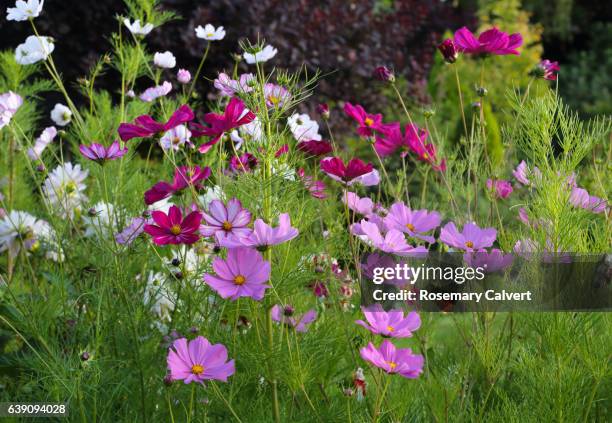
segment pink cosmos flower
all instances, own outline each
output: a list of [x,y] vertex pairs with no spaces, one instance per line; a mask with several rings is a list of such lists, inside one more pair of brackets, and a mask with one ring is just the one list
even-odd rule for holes
[[327,197],[325,190],[325,184],[321,181],[316,180],[311,176],[306,175],[304,169],[300,168],[296,172],[298,176],[304,185],[304,186],[310,193],[312,197],[319,199],[323,199]]
[[397,230],[407,234],[411,237],[421,239],[432,244],[435,240],[434,237],[424,234],[438,227],[441,221],[440,215],[437,211],[430,212],[427,210],[417,210],[413,211],[402,202],[396,202],[391,206],[387,215],[384,219],[384,223],[387,228]]
[[313,140],[308,141],[302,141],[297,144],[297,149],[307,154],[307,155],[316,157],[325,155],[333,151],[332,145],[328,142],[323,140],[319,141]]
[[291,240],[298,236],[299,232],[296,228],[292,227],[289,215],[288,213],[281,213],[278,220],[279,225],[275,228],[267,224],[261,219],[256,219],[254,223],[254,229],[250,234],[243,236],[230,235],[220,240],[220,245],[229,249],[244,247],[256,248],[261,250],[265,250],[270,246],[277,245]]
[[465,27],[462,27],[454,33],[454,42],[459,50],[464,53],[478,55],[494,54],[497,55],[506,55],[510,54],[519,55],[517,49],[522,45],[523,41],[521,34],[517,33],[509,35],[494,27],[481,33],[477,40],[472,32]]
[[270,286],[266,284],[270,277],[271,271],[270,262],[263,260],[262,255],[258,251],[248,248],[236,248],[228,251],[227,259],[216,257],[213,262],[212,266],[216,275],[204,274],[204,281],[224,299],[228,298],[234,300],[240,297],[250,297],[258,301],[264,297],[266,291]]
[[590,195],[587,190],[577,187],[573,187],[569,199],[570,203],[576,207],[582,208],[586,210],[592,211],[594,213],[601,213],[606,211],[608,207],[608,202],[604,199],[594,196]]
[[201,168],[198,166],[191,167],[187,166],[179,166],[175,171],[173,182],[169,183],[165,181],[161,181],[157,183],[151,188],[144,193],[145,204],[150,205],[156,202],[169,197],[174,194],[178,193],[191,186],[192,186],[197,190],[201,189],[201,182],[209,177],[211,173],[210,167]]
[[492,273],[497,272],[506,268],[512,264],[514,257],[512,254],[504,254],[501,250],[493,248],[488,253],[486,249],[481,249],[477,251],[467,252],[464,255],[464,259],[468,266],[475,268],[482,267],[485,273]]
[[421,325],[421,319],[416,311],[412,311],[405,317],[404,312],[400,310],[392,310],[388,312],[384,311],[380,303],[368,308],[361,308],[366,318],[367,323],[362,320],[357,320],[356,323],[367,329],[372,333],[381,335],[384,337],[401,338],[412,337],[412,332],[416,331]]
[[222,96],[226,96],[231,97],[238,93],[245,93],[252,92],[253,88],[251,87],[251,83],[255,78],[252,73],[244,74],[240,75],[239,80],[235,80],[231,79],[228,75],[224,73],[220,73],[214,81],[214,85],[219,91]]
[[116,140],[107,148],[98,143],[93,143],[89,146],[85,145],[80,145],[79,150],[83,156],[102,165],[108,161],[114,160],[122,157],[128,152],[128,148],[126,147],[122,149],[119,141]]
[[154,211],[151,213],[154,224],[145,224],[144,231],[152,236],[153,240],[157,245],[176,244],[192,244],[198,241],[200,237],[198,233],[202,216],[200,212],[194,211],[186,215],[184,219],[181,210],[176,206],[172,206],[167,214],[161,211]]
[[555,81],[557,78],[557,74],[560,69],[558,62],[552,62],[546,59],[541,61],[538,65],[539,73],[541,73],[542,77],[547,80]]
[[225,346],[221,344],[216,344],[212,345],[206,338],[199,336],[189,342],[186,338],[180,338],[175,340],[168,352],[167,363],[171,380],[183,380],[186,385],[192,382],[202,383],[206,380],[217,380],[226,382],[228,377],[235,373],[235,363],[233,359],[226,362],[227,358],[227,350]]
[[284,144],[275,152],[274,157],[277,158],[281,157],[283,155],[287,154],[289,151],[289,146],[288,144]]
[[375,248],[377,248],[385,252],[401,256],[420,256],[427,253],[427,249],[422,246],[414,247],[407,243],[403,233],[397,230],[393,229],[390,230],[383,236],[378,225],[370,221],[363,219],[360,223],[361,229]]
[[342,200],[348,207],[348,208],[358,214],[368,217],[374,214],[374,204],[372,200],[367,197],[361,198],[356,194],[352,192],[347,192],[342,196]]
[[166,123],[160,123],[156,121],[149,115],[143,115],[136,118],[134,124],[128,123],[120,123],[118,130],[121,140],[127,141],[133,138],[146,137],[150,137],[156,134],[168,131],[176,127],[194,119],[194,112],[186,105],[182,105],[175,111]]
[[170,82],[164,81],[162,85],[151,87],[145,90],[139,97],[142,101],[151,102],[160,97],[165,96],[171,92],[172,86]]
[[463,232],[459,232],[454,223],[455,222],[448,222],[442,229],[440,235],[440,240],[449,246],[468,251],[478,250],[492,246],[496,239],[497,231],[493,228],[486,228],[482,229],[472,222],[466,223],[463,228]]
[[493,192],[496,197],[504,199],[509,197],[513,191],[512,185],[509,181],[505,180],[493,180],[489,178],[486,183],[488,190]]
[[452,39],[445,39],[438,47],[438,48],[447,63],[454,63],[458,56],[458,51]]
[[40,160],[42,153],[51,142],[53,141],[57,134],[57,129],[53,126],[44,129],[41,134],[36,140],[34,146],[27,151],[28,157],[32,160]]
[[208,113],[204,116],[204,121],[211,126],[209,128],[199,124],[192,124],[191,132],[193,137],[208,136],[211,140],[201,145],[198,150],[202,153],[205,153],[217,143],[226,132],[229,133],[231,130],[251,122],[256,118],[255,114],[247,109],[243,101],[234,97],[229,101],[223,113],[224,114]]
[[219,240],[231,234],[239,237],[249,235],[251,231],[247,226],[250,222],[251,218],[251,214],[248,209],[243,208],[241,202],[236,198],[231,198],[225,206],[221,200],[213,200],[208,206],[209,213],[202,213],[204,222],[200,227],[200,233],[204,236],[214,236]]
[[267,107],[272,108],[281,109],[290,101],[291,95],[288,90],[281,86],[270,83],[266,83],[264,86],[264,94],[266,101]]
[[532,182],[530,179],[532,176],[538,179],[542,178],[541,177],[541,173],[539,169],[535,166],[532,171],[527,167],[527,163],[523,159],[519,164],[516,169],[512,173],[513,175],[518,182],[526,186],[531,186]]
[[257,166],[258,162],[257,158],[253,154],[249,153],[243,153],[240,157],[236,156],[232,156],[230,160],[230,170],[234,173],[246,173],[252,171]]
[[191,80],[191,74],[188,70],[184,69],[179,69],[177,73],[177,79],[179,83],[184,84],[188,84]]
[[271,314],[272,320],[283,324],[295,329],[298,332],[307,332],[307,326],[315,320],[317,316],[316,310],[312,309],[308,311],[302,316],[299,318],[293,316],[295,311],[293,307],[289,305],[286,306],[274,305],[271,310]]
[[390,374],[398,374],[406,378],[415,379],[423,372],[424,359],[422,355],[417,355],[413,354],[411,349],[400,349],[395,347],[389,340],[385,339],[378,349],[370,342],[368,345],[360,350],[361,357],[375,366],[380,368]]
[[401,156],[405,157],[410,151],[414,151],[416,146],[420,146],[425,147],[428,135],[427,131],[421,129],[415,124],[406,125],[405,134],[402,134],[401,127],[397,121],[388,125],[388,128],[386,132],[380,136],[377,136],[374,146],[377,152],[383,157],[390,155],[399,149],[401,150]]
[[15,93],[11,91],[0,95],[0,129],[7,125],[21,106],[23,103],[22,97]]
[[340,157],[329,157],[320,160],[320,169],[333,179],[349,186],[350,186],[356,183],[360,183],[365,186],[377,185],[380,181],[378,173],[373,167],[371,163],[366,164],[357,158],[351,159],[346,166]]
[[389,126],[382,123],[382,114],[368,114],[361,105],[353,105],[347,102],[344,107],[344,112],[358,123],[357,131],[360,136],[365,137],[369,137],[373,136],[375,132],[380,133],[385,133]]
[[124,228],[121,232],[115,234],[115,239],[118,244],[125,245],[129,245],[139,237],[144,231],[144,227],[147,222],[147,219],[140,217],[134,217],[128,226]]

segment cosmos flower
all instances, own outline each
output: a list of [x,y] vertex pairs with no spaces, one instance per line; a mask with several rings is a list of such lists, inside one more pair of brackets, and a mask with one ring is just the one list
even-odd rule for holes
[[261,141],[263,137],[263,132],[261,122],[257,117],[254,120],[246,124],[239,127],[239,128],[231,131],[230,138],[235,144],[236,149],[240,149],[244,142],[250,141],[257,142]]
[[36,140],[34,146],[27,150],[28,157],[32,160],[40,160],[42,153],[46,148],[54,139],[57,134],[57,129],[53,126],[44,129],[41,134]]
[[361,105],[353,105],[347,102],[344,107],[344,112],[358,123],[357,131],[360,136],[365,137],[372,137],[376,132],[381,133],[385,133],[389,126],[382,123],[382,114],[368,114]]
[[277,54],[278,50],[270,45],[266,45],[266,46],[253,52],[244,52],[243,56],[247,64],[263,63],[273,58]]
[[150,189],[145,192],[144,197],[146,205],[151,205],[182,191],[189,187],[193,187],[196,191],[202,188],[201,182],[208,178],[212,172],[209,167],[200,168],[199,166],[195,166],[191,167],[187,166],[181,166],[175,169],[174,177],[172,183],[161,181],[157,183]]
[[320,165],[321,170],[333,179],[346,185],[350,186],[356,183],[360,183],[365,186],[369,186],[376,185],[381,181],[377,171],[373,167],[371,163],[366,164],[357,158],[351,159],[346,166],[340,157],[329,157],[321,160]]
[[493,192],[496,197],[504,199],[509,197],[513,191],[512,185],[509,181],[505,180],[493,180],[489,178],[486,183],[487,189],[492,192]]
[[228,377],[235,373],[235,364],[234,360],[227,361],[227,350],[225,346],[221,344],[211,344],[205,337],[199,336],[189,342],[186,338],[176,339],[169,350],[167,358],[167,363],[171,380],[183,380],[186,385],[192,382],[202,383],[206,380],[216,380],[226,382]]
[[167,214],[161,211],[155,211],[151,213],[154,224],[146,224],[144,228],[145,232],[152,236],[154,243],[158,245],[175,244],[192,244],[198,241],[200,237],[199,232],[199,228],[202,217],[201,212],[195,211],[188,214],[183,218],[183,214],[178,206],[172,206]]
[[144,226],[146,222],[147,224],[147,219],[140,217],[136,217],[131,220],[129,225],[124,228],[121,232],[115,234],[115,239],[118,244],[125,245],[131,245],[144,231]]
[[59,214],[65,217],[73,216],[74,210],[80,210],[81,205],[88,200],[84,192],[86,189],[84,182],[88,175],[88,170],[83,170],[79,164],[73,165],[70,161],[58,166],[49,174],[42,187],[43,193],[47,202],[52,206],[53,210],[59,211]]
[[454,42],[459,51],[467,54],[482,55],[490,54],[499,55],[506,55],[510,54],[519,55],[517,49],[522,45],[523,41],[521,34],[515,33],[510,35],[501,31],[494,27],[481,33],[477,40],[472,32],[465,27],[462,27],[454,33]]
[[57,125],[62,127],[67,125],[71,122],[72,114],[71,110],[66,106],[57,102],[50,114],[51,118],[55,123]]
[[297,149],[303,152],[312,157],[322,156],[332,152],[333,148],[330,142],[323,140],[319,141],[313,140],[309,140],[307,141],[302,141],[297,144]]
[[361,357],[375,366],[380,368],[390,374],[398,374],[406,378],[415,379],[423,372],[424,359],[422,355],[417,355],[413,354],[411,349],[404,349],[396,348],[389,340],[384,339],[379,348],[376,348],[371,342],[365,347],[360,350]]
[[251,231],[247,226],[250,222],[251,218],[251,214],[248,209],[243,208],[241,202],[236,198],[231,198],[225,206],[221,200],[213,200],[208,206],[208,213],[202,213],[204,221],[200,228],[200,233],[204,236],[214,236],[219,240],[231,234],[238,236],[245,236],[249,235]]
[[319,133],[319,126],[317,122],[311,119],[308,114],[301,114],[295,113],[289,117],[287,121],[290,130],[297,141],[321,141],[322,137]]
[[473,268],[483,268],[485,273],[492,273],[497,272],[506,268],[512,264],[514,257],[512,254],[505,254],[500,250],[495,248],[488,251],[485,249],[481,249],[471,252],[466,252],[464,255],[464,259],[467,265]]
[[204,281],[224,299],[228,299],[235,300],[240,297],[249,297],[258,301],[264,298],[266,288],[267,289],[271,287],[265,283],[270,279],[271,269],[270,262],[263,260],[262,254],[253,249],[247,248],[237,248],[228,250],[227,259],[216,257],[213,261],[212,266],[216,275],[204,274]]
[[251,171],[255,169],[258,163],[258,161],[256,157],[250,153],[245,153],[240,156],[232,156],[230,160],[229,168],[231,172],[236,173],[246,173]]
[[275,228],[267,224],[261,219],[256,219],[254,223],[254,228],[252,232],[245,236],[230,235],[220,240],[220,245],[229,249],[244,247],[256,248],[261,250],[265,250],[270,246],[277,245],[291,240],[298,236],[299,232],[296,228],[292,227],[289,215],[288,213],[281,213],[278,219],[279,225]]
[[49,224],[39,219],[24,211],[11,210],[10,212],[0,219],[0,252],[8,251],[9,255],[15,259],[21,250],[30,251],[35,248],[39,236],[47,229],[43,228]]
[[157,51],[154,55],[154,65],[161,68],[166,68],[168,69],[176,67],[176,59],[174,55],[170,51],[166,51],[162,53]]
[[144,305],[150,308],[150,309],[160,321],[154,324],[161,332],[167,332],[167,326],[163,323],[170,323],[176,300],[175,301],[169,288],[168,278],[161,273],[150,271],[148,276],[146,285],[144,290],[143,301]]
[[478,250],[492,246],[496,239],[497,231],[493,228],[486,228],[482,229],[472,222],[469,222],[464,225],[462,232],[459,232],[454,222],[449,222],[441,229],[440,240],[449,246],[467,251],[471,251]]
[[361,307],[367,322],[358,319],[355,323],[367,329],[372,333],[381,335],[384,337],[401,338],[412,337],[413,333],[421,326],[421,319],[416,311],[411,311],[408,315],[404,316],[403,310],[395,310],[385,311],[379,303],[368,308]]
[[133,35],[137,35],[144,36],[148,35],[154,28],[154,24],[148,23],[142,26],[140,20],[136,20],[132,23],[127,17],[123,21],[124,24]]
[[165,81],[160,85],[151,87],[146,89],[139,97],[141,101],[147,102],[151,102],[160,97],[163,97],[170,93],[172,89],[172,85],[169,81]]
[[576,207],[582,208],[586,210],[592,211],[594,213],[601,213],[606,211],[608,207],[608,202],[604,199],[594,196],[590,195],[587,190],[577,187],[573,187],[569,199],[570,203]]
[[253,92],[253,88],[251,85],[255,79],[254,75],[250,73],[240,75],[239,80],[234,80],[224,73],[220,73],[214,81],[214,87],[219,90],[220,95],[231,97],[237,94]]
[[552,62],[546,59],[540,62],[537,66],[538,72],[536,73],[545,79],[553,81],[557,80],[557,75],[560,69],[560,67],[557,61]]
[[163,150],[167,151],[171,149],[177,151],[185,144],[191,144],[190,139],[192,134],[185,124],[183,124],[175,127],[164,133],[159,142]]
[[412,210],[402,202],[395,202],[389,209],[388,213],[384,219],[385,226],[390,229],[395,229],[407,234],[411,237],[421,239],[427,242],[431,243],[435,242],[435,238],[424,234],[438,227],[441,221],[440,215],[437,211],[430,212],[427,210]]
[[395,76],[393,72],[385,66],[380,66],[374,69],[374,76],[379,80],[383,82],[389,82],[393,83],[395,80]]
[[179,69],[177,73],[177,79],[179,83],[184,84],[188,84],[191,80],[191,74],[188,70],[184,69]]
[[324,120],[328,120],[330,117],[330,112],[329,105],[326,103],[321,103],[316,106],[316,110],[318,114],[322,115],[321,116]]
[[175,111],[166,123],[162,123],[155,121],[150,115],[142,115],[136,118],[134,124],[128,123],[122,123],[119,125],[118,132],[122,141],[127,141],[133,138],[146,137],[150,137],[156,134],[169,131],[171,129],[190,121],[194,120],[194,112],[186,105],[182,105]]
[[53,41],[51,37],[31,35],[26,38],[26,41],[18,46],[15,51],[15,58],[17,62],[22,65],[27,65],[36,63],[47,59],[54,49]]
[[300,168],[296,173],[306,188],[310,193],[313,198],[322,199],[326,198],[327,196],[325,192],[325,184],[321,181],[313,180],[315,179],[311,176],[306,175],[304,169]]
[[[425,150],[427,145],[427,140],[428,134],[426,130],[421,129],[415,124],[406,125],[405,131],[405,135],[402,133],[400,124],[396,122],[388,125],[385,133],[379,136],[376,136],[376,140],[374,146],[377,152],[383,157],[390,155],[399,149],[401,150],[401,157],[404,157],[411,151],[419,155],[420,152]],[[429,157],[424,156],[423,159],[428,159]]]
[[82,217],[85,227],[84,237],[100,236],[105,237],[108,235],[112,234],[118,230],[118,218],[125,213],[123,210],[118,209],[115,205],[101,201],[96,204],[87,211]]
[[11,120],[17,111],[23,103],[22,97],[12,91],[8,91],[8,92],[0,95],[0,129],[7,125]]
[[307,325],[311,324],[316,318],[317,314],[316,310],[312,309],[308,311],[302,316],[298,318],[295,315],[295,311],[293,307],[289,305],[284,306],[278,305],[274,305],[270,311],[272,320],[280,323],[294,329],[298,332],[302,333],[307,331],[308,327]]
[[395,229],[391,229],[383,236],[378,225],[368,220],[362,219],[360,223],[361,229],[373,246],[385,252],[401,256],[418,256],[428,252],[426,248],[422,246],[414,247],[407,243],[403,233]]
[[275,84],[269,83],[264,84],[264,97],[265,97],[267,106],[270,108],[282,109],[290,100],[292,96],[287,89],[281,86]]
[[347,205],[349,209],[356,213],[367,217],[374,214],[374,204],[372,200],[367,197],[361,198],[355,193],[347,191],[342,197],[342,201]]
[[83,156],[102,165],[108,161],[115,160],[121,158],[128,152],[128,148],[126,147],[122,149],[118,140],[116,140],[107,148],[102,145],[97,143],[93,143],[89,146],[85,145],[80,145],[79,150]]
[[541,173],[539,169],[535,166],[532,171],[528,168],[526,163],[523,159],[519,164],[515,170],[512,173],[516,180],[520,183],[526,186],[530,186],[534,183],[529,179],[534,176],[537,180],[541,179]]
[[22,0],[17,0],[14,8],[7,8],[7,21],[24,21],[35,18],[39,16],[43,8],[44,0],[27,0],[27,2]]
[[220,26],[217,28],[210,24],[206,24],[205,27],[199,26],[195,28],[195,32],[197,37],[208,41],[217,41],[221,40],[225,37],[226,33],[223,26]]
[[442,43],[438,45],[438,48],[447,63],[454,63],[458,56],[458,51],[452,39],[445,39]]

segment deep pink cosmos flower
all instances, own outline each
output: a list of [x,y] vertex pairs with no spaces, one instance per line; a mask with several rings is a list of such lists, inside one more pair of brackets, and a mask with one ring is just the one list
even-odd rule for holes
[[156,121],[149,115],[143,115],[138,117],[134,120],[135,124],[127,123],[122,123],[119,125],[118,132],[121,140],[126,141],[134,138],[145,137],[150,137],[156,134],[168,131],[178,126],[194,120],[194,114],[188,105],[182,105],[175,111],[166,123],[160,123]]
[[257,158],[253,154],[249,153],[243,153],[240,157],[236,156],[231,157],[229,166],[230,170],[234,173],[244,173],[252,171],[256,167],[258,163]]
[[342,196],[342,200],[348,207],[348,208],[358,214],[368,217],[374,214],[374,204],[372,200],[367,197],[361,198],[356,194],[352,192],[347,192]]
[[416,151],[417,147],[423,148],[427,143],[427,139],[428,135],[427,131],[421,129],[415,124],[406,125],[405,135],[402,133],[400,123],[395,122],[388,125],[388,129],[383,135],[377,136],[374,146],[377,152],[383,157],[390,155],[400,149],[403,158],[411,151]]
[[313,198],[321,199],[325,199],[327,196],[325,192],[325,185],[322,181],[314,180],[313,176],[306,175],[304,169],[300,168],[296,172],[298,176],[302,182],[304,186],[310,193]]
[[211,171],[209,167],[200,168],[199,166],[190,167],[186,166],[181,166],[175,170],[174,178],[172,184],[162,180],[144,193],[145,204],[149,205],[182,191],[191,186],[198,191],[201,187],[201,182],[209,177],[211,173]]
[[573,187],[569,199],[570,203],[576,207],[582,208],[586,210],[592,211],[594,213],[601,213],[606,211],[608,207],[608,202],[604,199],[594,196],[590,195],[587,190],[577,187]]
[[241,202],[236,198],[231,198],[225,206],[221,200],[213,200],[208,206],[209,213],[202,213],[204,221],[200,228],[200,233],[204,236],[214,236],[219,240],[230,234],[238,236],[245,236],[249,235],[251,231],[247,226],[250,222],[251,218],[251,214],[248,209],[243,208]]
[[264,250],[270,246],[283,243],[293,239],[298,236],[299,232],[296,228],[292,227],[289,214],[283,213],[278,217],[279,225],[275,228],[267,224],[261,219],[256,219],[254,223],[254,228],[252,232],[245,236],[228,235],[220,241],[220,245],[229,249],[244,247],[255,248]]
[[381,114],[368,114],[361,105],[353,105],[347,102],[344,107],[344,112],[358,123],[357,133],[363,137],[369,137],[373,136],[375,132],[384,133],[387,129],[387,125],[383,124]]
[[271,310],[271,314],[272,320],[283,324],[295,329],[298,332],[307,332],[307,326],[315,320],[317,316],[316,310],[312,309],[308,311],[302,316],[298,318],[294,316],[295,311],[293,307],[289,305],[284,306],[278,305],[274,305]]
[[497,231],[493,228],[480,228],[475,223],[471,222],[465,224],[462,232],[459,232],[454,223],[449,221],[442,229],[440,235],[440,240],[449,246],[468,251],[478,250],[492,246],[496,239]]
[[333,151],[332,145],[327,141],[323,140],[319,141],[313,140],[308,141],[302,141],[297,144],[297,149],[305,153],[310,156],[322,156],[327,154]]
[[359,320],[355,322],[367,329],[372,333],[381,335],[385,337],[400,338],[412,337],[412,332],[416,331],[421,325],[421,319],[416,311],[412,311],[405,317],[403,310],[395,310],[385,311],[379,303],[368,308],[361,308],[367,321]]
[[378,349],[371,343],[360,350],[361,357],[375,366],[380,368],[390,374],[398,374],[406,378],[415,379],[422,373],[423,369],[424,359],[422,355],[417,355],[413,354],[411,349],[400,349],[395,347],[390,341],[385,339]]
[[349,186],[355,183],[360,183],[365,186],[377,185],[380,180],[378,173],[373,167],[371,163],[366,164],[357,158],[351,159],[346,166],[340,157],[329,157],[320,160],[320,169],[333,179],[343,183]]
[[186,215],[184,219],[181,210],[176,206],[172,206],[167,214],[161,211],[153,211],[151,215],[155,224],[146,224],[144,228],[145,232],[152,236],[153,240],[157,245],[176,244],[192,244],[198,241],[200,237],[199,233],[199,229],[202,216],[200,212],[194,211]]
[[480,250],[471,252],[466,252],[464,255],[464,259],[467,265],[473,268],[477,268],[479,267],[483,268],[485,273],[493,273],[504,269],[512,264],[514,257],[512,254],[504,254],[500,249],[492,249],[488,252],[485,248]]
[[447,63],[454,63],[458,56],[458,51],[452,39],[445,39],[442,43],[438,45],[438,48]]
[[238,248],[229,250],[225,260],[219,257],[215,258],[212,265],[216,275],[204,274],[204,281],[223,298],[235,300],[240,297],[249,297],[259,301],[265,296],[265,290],[271,287],[265,283],[270,279],[271,270],[270,262],[263,260],[262,255],[258,251],[248,248]]
[[121,149],[120,143],[117,139],[107,148],[102,145],[97,143],[93,143],[89,146],[85,145],[80,145],[79,150],[83,156],[102,165],[107,161],[113,160],[123,157],[128,151],[128,147]]
[[546,59],[540,62],[537,67],[537,74],[540,75],[544,79],[553,81],[557,80],[557,74],[560,69],[558,62],[552,62]]
[[464,26],[455,32],[454,37],[454,43],[461,52],[469,54],[480,55],[492,54],[499,55],[506,55],[510,54],[519,55],[517,49],[522,45],[523,41],[521,34],[517,33],[509,35],[494,27],[481,33],[477,39],[471,31]]
[[505,180],[493,180],[489,178],[486,183],[486,185],[489,191],[492,191],[495,197],[504,199],[509,197],[513,191],[512,185],[509,181]]
[[367,237],[374,247],[379,249],[385,252],[401,256],[421,256],[427,253],[427,249],[422,246],[414,247],[407,243],[403,233],[397,230],[393,229],[390,230],[383,236],[378,225],[364,219],[360,223],[360,228]]
[[389,229],[395,229],[407,234],[412,237],[420,239],[432,243],[436,240],[432,237],[424,234],[438,227],[441,221],[440,215],[437,211],[430,212],[427,210],[412,210],[406,206],[403,202],[396,202],[390,207],[387,215],[384,219],[385,226]]
[[223,114],[209,113],[204,116],[204,121],[211,126],[207,127],[202,125],[193,123],[190,128],[193,137],[197,137],[206,136],[211,137],[211,140],[201,145],[198,150],[202,153],[205,153],[216,144],[225,133],[251,122],[256,118],[255,114],[247,109],[243,101],[235,97],[231,98],[224,111]]
[[235,364],[234,360],[227,361],[227,350],[225,346],[221,344],[216,344],[212,345],[206,338],[199,336],[189,342],[186,338],[180,338],[175,340],[168,352],[167,363],[171,380],[183,380],[186,385],[192,382],[202,383],[205,380],[217,380],[226,382],[228,377],[235,373]]

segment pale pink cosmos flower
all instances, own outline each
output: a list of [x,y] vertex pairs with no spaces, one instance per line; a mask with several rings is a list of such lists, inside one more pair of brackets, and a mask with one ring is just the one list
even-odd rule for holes
[[387,215],[384,219],[385,226],[390,229],[395,229],[408,234],[410,237],[421,239],[430,243],[435,241],[434,237],[424,234],[431,231],[439,226],[441,221],[440,215],[437,211],[430,212],[427,210],[412,210],[402,202],[396,202],[391,206]]
[[577,187],[573,187],[569,199],[570,203],[576,207],[582,208],[590,211],[594,213],[600,213],[605,212],[608,208],[608,202],[604,199],[589,194],[587,190]]
[[279,109],[284,107],[290,100],[292,96],[287,89],[281,86],[275,84],[269,83],[264,84],[264,94],[266,101],[267,106],[270,108],[274,108]]
[[372,200],[367,197],[361,198],[355,193],[346,191],[342,197],[342,201],[348,206],[348,208],[356,213],[367,217],[374,214],[374,204]]
[[393,229],[390,230],[383,236],[378,225],[364,219],[360,223],[361,229],[373,246],[385,252],[401,256],[421,256],[427,253],[427,249],[422,246],[414,247],[407,243],[403,233],[397,230]]
[[177,73],[177,79],[179,83],[184,84],[188,84],[191,80],[191,74],[188,70],[184,69],[179,69]]
[[297,317],[295,315],[295,311],[293,307],[289,305],[284,306],[274,305],[271,310],[271,314],[272,320],[283,324],[295,329],[298,332],[306,332],[309,324],[310,324],[316,319],[317,315],[316,310],[312,309],[306,312],[303,316]]
[[243,208],[241,202],[236,198],[232,198],[227,203],[227,207],[221,200],[212,200],[208,206],[208,213],[203,212],[204,223],[200,227],[200,233],[204,236],[214,236],[219,240],[231,234],[240,237],[247,236],[252,232],[247,226],[250,222],[251,218],[251,214],[249,210]]
[[222,96],[233,97],[235,94],[248,93],[253,91],[252,83],[255,79],[254,75],[250,73],[240,75],[239,80],[231,79],[226,73],[220,73],[214,81],[214,85]]
[[21,106],[23,103],[22,97],[15,93],[11,91],[0,95],[0,129],[7,125]]
[[164,81],[161,85],[152,87],[145,90],[139,97],[143,101],[147,102],[151,102],[160,97],[166,96],[172,89],[172,85],[169,81]]
[[252,232],[245,236],[241,236],[231,235],[226,237],[220,241],[220,245],[227,248],[249,247],[264,250],[270,246],[280,244],[291,240],[298,236],[299,232],[296,228],[292,227],[289,215],[288,213],[281,213],[278,219],[279,225],[275,228],[267,224],[261,219],[256,219],[254,223],[254,228]]
[[32,160],[40,160],[42,153],[46,148],[54,139],[57,134],[57,129],[53,126],[44,129],[40,136],[36,140],[34,146],[28,149],[27,153],[28,157]]

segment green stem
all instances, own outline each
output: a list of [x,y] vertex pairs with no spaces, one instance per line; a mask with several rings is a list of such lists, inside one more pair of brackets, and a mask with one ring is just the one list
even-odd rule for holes
[[208,42],[203,56],[200,62],[195,75],[191,83],[191,85],[186,98],[190,98],[200,74],[205,61],[206,61],[207,56],[210,48],[210,42]]

